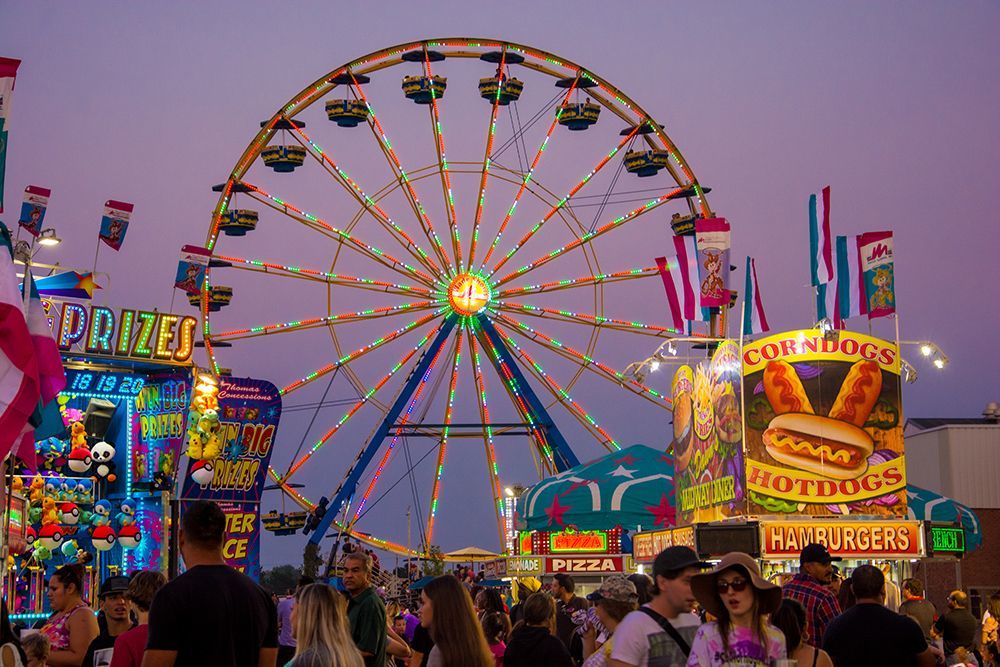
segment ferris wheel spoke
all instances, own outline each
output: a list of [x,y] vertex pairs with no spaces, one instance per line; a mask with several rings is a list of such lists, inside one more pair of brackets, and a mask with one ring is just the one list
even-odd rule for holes
[[647,324],[642,322],[609,318],[588,313],[578,313],[569,311],[553,309],[515,302],[501,300],[494,302],[503,310],[519,312],[529,316],[545,319],[557,319],[584,325],[592,328],[596,327],[607,329],[617,330],[661,338],[670,338],[683,333],[675,329]]
[[430,363],[410,401],[406,410],[399,418],[398,423],[395,427],[395,432],[374,473],[355,511],[350,526],[359,519],[369,498],[374,490],[385,468],[389,461],[405,425],[409,422],[414,410],[420,399],[446,346],[442,345],[438,349]]
[[628,269],[624,271],[591,275],[578,278],[566,279],[519,287],[514,287],[498,291],[496,296],[499,298],[547,293],[566,289],[610,283],[649,277],[659,276],[659,269],[654,267]]
[[497,465],[488,405],[486,388],[475,335],[470,331],[468,338],[470,351],[470,361],[473,367],[474,379],[478,396],[477,404],[481,422],[483,426],[483,439],[487,462],[488,473],[492,492],[500,542],[501,547],[505,544],[507,530],[503,509],[498,467]]
[[449,385],[442,434],[438,449],[438,454],[425,533],[427,546],[431,544],[445,460],[451,423],[453,418],[454,410],[454,401],[456,393],[461,360],[463,328],[457,326],[455,350],[452,362],[452,372]]
[[442,265],[446,271],[450,265],[442,244],[414,188],[410,179],[390,142],[373,106],[366,96],[361,85],[351,72],[352,80],[352,86],[358,98],[367,106],[370,113],[368,125],[391,169],[402,185],[406,196],[421,228]]
[[261,260],[217,254],[212,258],[236,265],[234,268],[250,270],[269,275],[307,279],[325,284],[364,289],[417,298],[432,296],[433,292],[426,287],[395,283],[343,274],[322,271],[301,267],[274,263]]
[[[435,145],[438,161],[438,168],[441,179],[442,188],[449,229],[452,231],[451,235],[455,257],[455,265],[460,273],[464,270],[461,248],[461,244],[449,167],[447,159],[445,142],[438,103],[438,97],[431,86],[431,104],[428,105],[432,128],[435,138]],[[430,59],[425,43],[424,48],[424,67],[426,76],[433,81],[433,75],[430,65]]]
[[360,311],[352,311],[323,317],[272,324],[262,325],[219,332],[210,336],[214,343],[238,340],[273,334],[305,330],[317,327],[356,321],[375,319],[436,308],[440,307],[441,300],[429,300],[420,302],[373,308]]
[[572,198],[576,194],[617,155],[619,151],[633,139],[639,131],[640,125],[636,125],[616,146],[613,150],[603,157],[588,174],[583,177],[562,199],[545,214],[539,222],[535,224],[493,268],[489,275],[493,275],[523,247],[544,225],[548,221],[566,205]]
[[243,184],[252,198],[284,214],[288,217],[311,228],[316,229],[342,243],[347,242],[346,246],[385,266],[398,273],[411,276],[431,287],[436,281],[431,276],[375,246],[368,244],[352,234],[335,227],[318,217],[301,209],[288,201],[271,194],[252,184],[244,182]]
[[575,240],[538,258],[529,264],[515,271],[508,274],[494,282],[494,287],[499,287],[512,279],[525,274],[563,255],[584,245],[591,244],[594,240],[615,229],[619,228],[678,196],[688,191],[687,187],[679,187],[646,203],[592,231],[588,232]]
[[307,135],[303,129],[293,125],[293,136],[320,164],[362,207],[370,215],[387,231],[400,246],[432,273],[442,277],[445,271],[435,263],[434,259],[397,223],[393,220],[374,198],[370,197],[328,153]]
[[515,355],[527,362],[527,368],[547,389],[580,423],[592,433],[596,432],[600,437],[595,436],[608,450],[617,450],[621,448],[617,440],[613,437],[588,413],[586,409],[565,390],[560,385],[527,351],[523,350],[509,334],[502,331],[500,333],[507,345],[515,351]]
[[563,106],[567,103],[575,89],[579,80],[579,75],[568,90],[557,109],[558,109],[531,163],[527,172],[523,177],[512,204],[508,209],[495,237],[483,259],[480,270],[486,266],[496,249],[507,226],[515,213],[516,208],[530,181],[540,161],[542,155],[548,146],[551,137],[561,117]]
[[574,362],[599,376],[648,400],[661,408],[672,409],[670,398],[584,353],[553,338],[502,312],[497,312],[495,321],[517,334]]
[[296,462],[290,467],[288,473],[281,479],[286,483],[301,467],[308,460],[332,437],[337,433],[342,426],[346,423],[376,394],[383,388],[388,381],[422,349],[441,328],[444,324],[443,322],[436,326],[429,332],[391,368],[388,373],[384,376],[370,389],[366,392],[364,396],[348,410],[334,426],[330,429]]
[[311,372],[305,376],[282,388],[279,393],[282,395],[286,395],[340,367],[345,367],[355,360],[430,322],[435,318],[440,316],[446,312],[447,308],[441,308],[407,324],[370,341],[361,347],[333,362]]

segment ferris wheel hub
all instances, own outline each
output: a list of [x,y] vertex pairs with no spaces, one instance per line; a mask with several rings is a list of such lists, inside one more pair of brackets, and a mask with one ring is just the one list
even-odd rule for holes
[[461,273],[453,278],[448,288],[448,300],[451,307],[458,314],[467,316],[476,315],[485,309],[492,299],[492,291],[487,281],[482,277],[474,273]]

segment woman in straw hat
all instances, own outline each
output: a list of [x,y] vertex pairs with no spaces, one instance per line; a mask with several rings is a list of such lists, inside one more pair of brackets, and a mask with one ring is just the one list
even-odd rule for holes
[[734,552],[724,556],[713,571],[693,576],[692,591],[703,608],[718,620],[700,626],[695,637],[688,662],[688,667],[724,667],[731,665],[768,667],[774,660],[786,658],[785,641],[781,631],[768,623],[765,616],[776,610],[781,601],[781,588],[763,579],[755,559],[744,553]]

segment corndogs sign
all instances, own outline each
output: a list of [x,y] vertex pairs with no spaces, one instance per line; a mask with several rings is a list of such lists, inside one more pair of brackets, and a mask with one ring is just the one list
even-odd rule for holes
[[895,344],[846,330],[827,340],[819,330],[803,330],[774,335],[743,346],[743,394],[745,398],[746,424],[745,435],[747,456],[746,477],[750,514],[870,515],[901,518],[906,513],[905,472],[900,395],[900,359]]

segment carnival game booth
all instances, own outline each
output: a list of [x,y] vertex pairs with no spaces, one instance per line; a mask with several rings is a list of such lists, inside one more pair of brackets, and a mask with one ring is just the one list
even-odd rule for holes
[[643,527],[672,526],[674,522],[673,495],[673,465],[665,453],[643,445],[633,445],[543,480],[529,489],[518,499],[516,523],[519,529],[512,554],[506,561],[506,577],[539,576],[569,573],[586,590],[596,587],[607,574],[633,572],[630,535]]
[[23,466],[12,479],[8,531],[11,554],[4,577],[4,592],[13,618],[24,620],[46,616],[45,581],[57,567],[72,563],[83,564],[88,574],[84,593],[93,603],[99,582],[108,576],[146,569],[166,571],[168,560],[168,530],[171,494],[186,429],[189,396],[194,375],[191,361],[195,318],[150,311],[112,308],[68,301],[43,301],[62,355],[67,383],[36,432],[37,466]]

